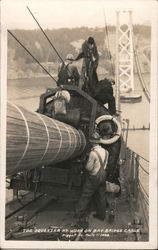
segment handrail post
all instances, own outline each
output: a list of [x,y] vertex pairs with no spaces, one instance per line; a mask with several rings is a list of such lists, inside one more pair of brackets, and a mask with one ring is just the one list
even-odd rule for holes
[[131,161],[131,172],[130,176],[131,190],[132,196],[134,193],[134,180],[135,166],[135,154],[136,153],[132,152]]
[[136,199],[137,201],[138,195],[138,191],[139,177],[139,157],[137,154],[135,160],[136,161],[135,168],[134,184],[134,196]]

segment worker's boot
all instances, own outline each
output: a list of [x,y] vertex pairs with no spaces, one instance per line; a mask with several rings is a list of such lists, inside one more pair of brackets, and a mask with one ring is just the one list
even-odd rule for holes
[[110,224],[114,222],[115,217],[115,213],[114,210],[110,210],[109,214],[108,221]]
[[100,220],[104,221],[105,217],[106,216],[101,216],[97,214],[93,214],[93,217]]

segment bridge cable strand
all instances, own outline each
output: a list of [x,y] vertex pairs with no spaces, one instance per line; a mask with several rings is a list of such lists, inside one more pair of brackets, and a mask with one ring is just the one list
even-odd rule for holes
[[[62,57],[61,57],[59,53],[53,44],[50,40],[47,34],[46,34],[41,26],[33,14],[28,6],[27,7],[27,8],[33,18],[44,35],[49,43],[52,47],[60,59],[64,65],[65,66],[66,66],[64,61]],[[74,76],[73,72],[70,72],[69,68],[67,67],[68,70],[70,74],[72,74]]]
[[48,75],[57,83],[56,79],[46,70],[43,66],[31,53],[19,40],[16,36],[15,38],[15,35],[9,30],[7,30],[10,35],[19,43],[30,56],[37,62]]
[[106,18],[104,10],[103,11],[104,17],[105,27],[105,31],[107,39],[108,54],[109,59],[111,63],[111,70],[114,77],[115,74],[113,66],[113,63],[114,65],[113,59],[110,52],[109,37],[108,32],[108,28],[106,20]]

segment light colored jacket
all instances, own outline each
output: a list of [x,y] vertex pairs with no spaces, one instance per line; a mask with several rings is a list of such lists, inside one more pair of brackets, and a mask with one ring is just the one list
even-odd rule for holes
[[105,170],[107,165],[108,159],[108,155],[109,155],[108,151],[103,148],[99,145],[96,145],[96,146],[92,148],[91,152],[90,152],[88,161],[86,165],[86,169],[89,173],[91,175],[96,175],[100,169],[101,166],[99,158],[96,152],[95,152],[96,150],[99,154],[102,160],[103,163],[105,159],[105,163],[104,168]]

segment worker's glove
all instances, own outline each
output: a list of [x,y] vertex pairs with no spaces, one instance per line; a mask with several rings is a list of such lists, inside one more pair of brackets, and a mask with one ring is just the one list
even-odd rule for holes
[[113,79],[109,79],[110,83],[113,85],[115,85],[115,81]]

